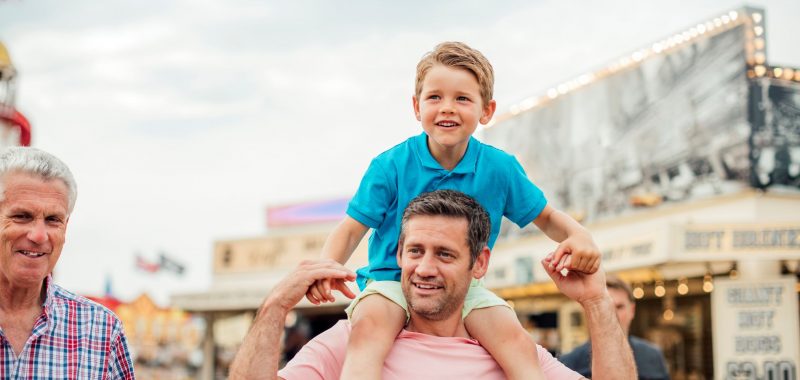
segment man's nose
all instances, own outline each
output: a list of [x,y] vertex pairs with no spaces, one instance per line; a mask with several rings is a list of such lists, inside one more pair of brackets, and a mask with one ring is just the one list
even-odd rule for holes
[[415,271],[418,276],[423,277],[433,276],[436,275],[436,263],[433,253],[426,253],[419,261]]
[[36,220],[31,224],[27,235],[28,239],[35,243],[40,244],[46,243],[49,239],[46,226],[44,220]]

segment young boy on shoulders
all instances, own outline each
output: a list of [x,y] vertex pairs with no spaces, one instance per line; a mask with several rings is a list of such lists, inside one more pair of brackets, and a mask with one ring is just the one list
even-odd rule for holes
[[[380,379],[383,362],[409,315],[400,284],[400,271],[396,259],[401,217],[408,202],[421,193],[441,189],[455,189],[474,197],[489,212],[492,226],[489,248],[493,246],[499,232],[502,216],[523,227],[532,222],[550,238],[559,243],[552,262],[556,269],[592,273],[600,267],[600,253],[588,231],[572,218],[548,205],[541,191],[528,178],[518,161],[511,155],[471,137],[479,123],[487,124],[497,108],[493,93],[494,76],[492,66],[481,53],[460,42],[443,42],[423,57],[417,66],[415,93],[413,100],[414,112],[424,131],[377,156],[371,163],[347,209],[347,216],[331,233],[322,249],[322,256],[345,264],[369,228],[374,229],[369,242],[368,266],[359,269],[357,281],[361,292],[347,309],[352,328],[341,379]],[[475,281],[470,287],[462,313],[467,331],[487,349],[511,379],[544,379],[536,355],[535,344],[505,301]],[[315,304],[333,300],[331,280],[322,280],[311,287],[306,297]]]

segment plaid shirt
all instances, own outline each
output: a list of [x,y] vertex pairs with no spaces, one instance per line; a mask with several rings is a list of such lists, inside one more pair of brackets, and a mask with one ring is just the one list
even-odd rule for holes
[[134,379],[133,367],[121,323],[112,312],[102,306],[59,287],[49,277],[45,280],[46,296],[42,313],[33,326],[32,332],[18,358],[15,353],[0,327],[0,379]]

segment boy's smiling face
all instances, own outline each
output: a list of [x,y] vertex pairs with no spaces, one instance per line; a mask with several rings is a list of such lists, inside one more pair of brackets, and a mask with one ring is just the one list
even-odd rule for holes
[[480,93],[480,86],[474,75],[470,72],[464,69],[437,64],[430,68],[424,78],[419,96],[413,98],[414,113],[428,136],[428,146],[433,156],[438,159],[442,157],[455,155],[460,158],[466,150],[470,136],[474,133],[479,122],[484,125],[490,121],[497,105],[493,99],[487,104],[483,104]]

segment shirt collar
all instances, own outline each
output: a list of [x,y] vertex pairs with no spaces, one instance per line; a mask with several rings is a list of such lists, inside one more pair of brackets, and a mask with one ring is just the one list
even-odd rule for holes
[[55,295],[55,287],[52,283],[52,275],[48,275],[43,282],[43,290],[45,294],[45,298],[42,304],[44,314],[47,315],[53,306]]
[[[477,140],[471,136],[469,140],[465,154],[456,166],[451,172],[463,174],[471,173],[475,172],[476,163],[480,147]],[[417,154],[423,166],[432,169],[446,171],[432,155],[428,149],[427,140],[427,134],[424,132],[414,138],[416,145]]]

